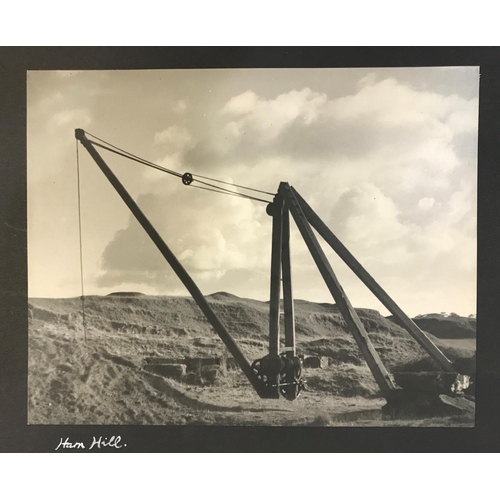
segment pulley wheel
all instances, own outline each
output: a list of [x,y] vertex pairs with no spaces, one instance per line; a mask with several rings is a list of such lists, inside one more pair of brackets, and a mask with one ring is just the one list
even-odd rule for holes
[[270,203],[266,206],[266,211],[267,215],[272,216],[273,216],[273,205],[274,204]]
[[182,181],[184,185],[190,185],[193,181],[193,177],[191,173],[187,172],[185,173],[184,173],[182,177]]

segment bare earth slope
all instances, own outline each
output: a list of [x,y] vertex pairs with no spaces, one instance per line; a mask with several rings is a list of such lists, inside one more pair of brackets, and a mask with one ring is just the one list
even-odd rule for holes
[[[414,322],[423,330],[428,332],[441,339],[457,338],[464,339],[476,339],[476,318],[465,318],[454,314],[448,315],[434,313],[419,316],[414,318]],[[397,319],[390,315],[390,320],[398,323]]]
[[[157,424],[278,425],[472,425],[459,417],[409,421],[382,421],[380,409],[384,401],[378,396],[378,389],[335,305],[295,300],[298,354],[321,356],[325,361],[323,369],[304,369],[307,387],[295,402],[260,400],[241,373],[229,366],[220,370],[214,379],[195,382],[184,376],[174,379],[145,370],[146,358],[220,358],[231,357],[191,298],[150,296],[135,294],[115,294],[105,297],[99,296],[85,297],[87,336],[85,341],[82,326],[82,304],[80,299],[29,299],[29,424]],[[206,298],[251,361],[265,355],[267,350],[268,303],[238,297],[222,292]],[[373,310],[357,309],[379,355],[390,370],[400,370],[419,364],[429,370],[434,368],[424,352],[409,335],[396,324]],[[470,356],[475,352],[475,338],[440,339],[430,336],[451,359]]]

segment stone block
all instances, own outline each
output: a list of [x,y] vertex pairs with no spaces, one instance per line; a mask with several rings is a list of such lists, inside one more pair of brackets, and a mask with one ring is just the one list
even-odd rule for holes
[[208,365],[202,366],[201,372],[201,376],[204,382],[212,384],[216,382],[216,381],[219,377],[221,372],[220,367],[221,366],[217,365],[213,364],[214,365]]
[[303,361],[303,367],[306,368],[320,369],[328,366],[328,358],[321,356],[308,356],[310,357],[305,357]]
[[160,375],[178,380],[181,380],[186,374],[186,364],[149,364],[145,366],[145,370],[156,373]]

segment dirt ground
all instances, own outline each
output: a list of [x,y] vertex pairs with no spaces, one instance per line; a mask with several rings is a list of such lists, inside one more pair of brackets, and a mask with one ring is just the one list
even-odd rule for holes
[[[260,399],[242,373],[237,370],[225,370],[210,384],[189,383],[184,379],[176,380],[145,370],[146,357],[225,356],[225,348],[203,319],[191,300],[186,298],[118,297],[94,297],[87,300],[87,334],[84,340],[80,299],[30,299],[28,424],[199,425],[333,426],[474,426],[474,415],[470,413],[456,416],[392,420],[382,414],[381,409],[385,402],[340,318],[332,305],[301,302],[297,307],[297,333],[299,354],[329,356],[330,365],[321,369],[303,369],[307,385],[296,401]],[[233,333],[251,361],[264,355],[266,347],[265,330],[267,307],[265,303],[220,294],[211,298],[212,304]],[[361,316],[376,346],[389,367],[400,367],[423,357],[418,347],[407,334],[374,311],[367,311]],[[441,346],[455,353],[471,355],[475,349],[475,339],[435,339]]]

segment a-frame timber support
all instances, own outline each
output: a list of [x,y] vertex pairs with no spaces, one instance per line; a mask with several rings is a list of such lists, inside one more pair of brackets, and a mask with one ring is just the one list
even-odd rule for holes
[[370,340],[366,331],[357,313],[351,304],[328,261],[309,223],[306,218],[298,201],[288,184],[281,182],[279,192],[282,196],[324,280],[359,348],[384,396],[388,399],[396,387]]
[[[300,377],[300,363],[295,352],[295,332],[290,253],[290,229],[289,212],[293,218],[329,290],[372,373],[384,397],[390,402],[400,400],[402,393],[387,370],[374,347],[356,311],[349,301],[316,237],[313,228],[317,231],[381,302],[399,321],[413,337],[438,364],[445,371],[456,375],[456,371],[451,362],[414,322],[409,318],[360,264],[298,193],[289,183],[282,182],[272,204],[268,208],[268,214],[273,217],[271,265],[269,334],[269,354],[252,365],[256,374],[267,386],[269,391],[266,397],[279,397],[280,393],[289,399],[295,399],[302,388]],[[281,285],[283,289],[283,311],[285,335],[285,348],[280,350],[280,297]]]
[[438,364],[444,370],[450,372],[456,371],[451,362],[442,352],[426,335],[400,308],[394,301],[362,266],[349,251],[324,223],[293,187],[289,187],[299,204],[306,218],[314,228],[349,267],[367,287],[394,316],[398,319],[400,323],[410,334]]
[[[268,208],[268,214],[272,216],[272,237],[269,322],[269,354],[262,358],[255,361],[252,366],[256,375],[267,388],[266,398],[278,398],[282,396],[290,400],[296,399],[302,389],[300,360],[296,357],[295,346],[295,329],[291,274],[290,241],[290,229],[289,212],[279,191],[275,196],[273,202]],[[285,340],[285,348],[280,350],[280,318],[283,313]],[[283,287],[283,311],[281,311],[281,291]]]

